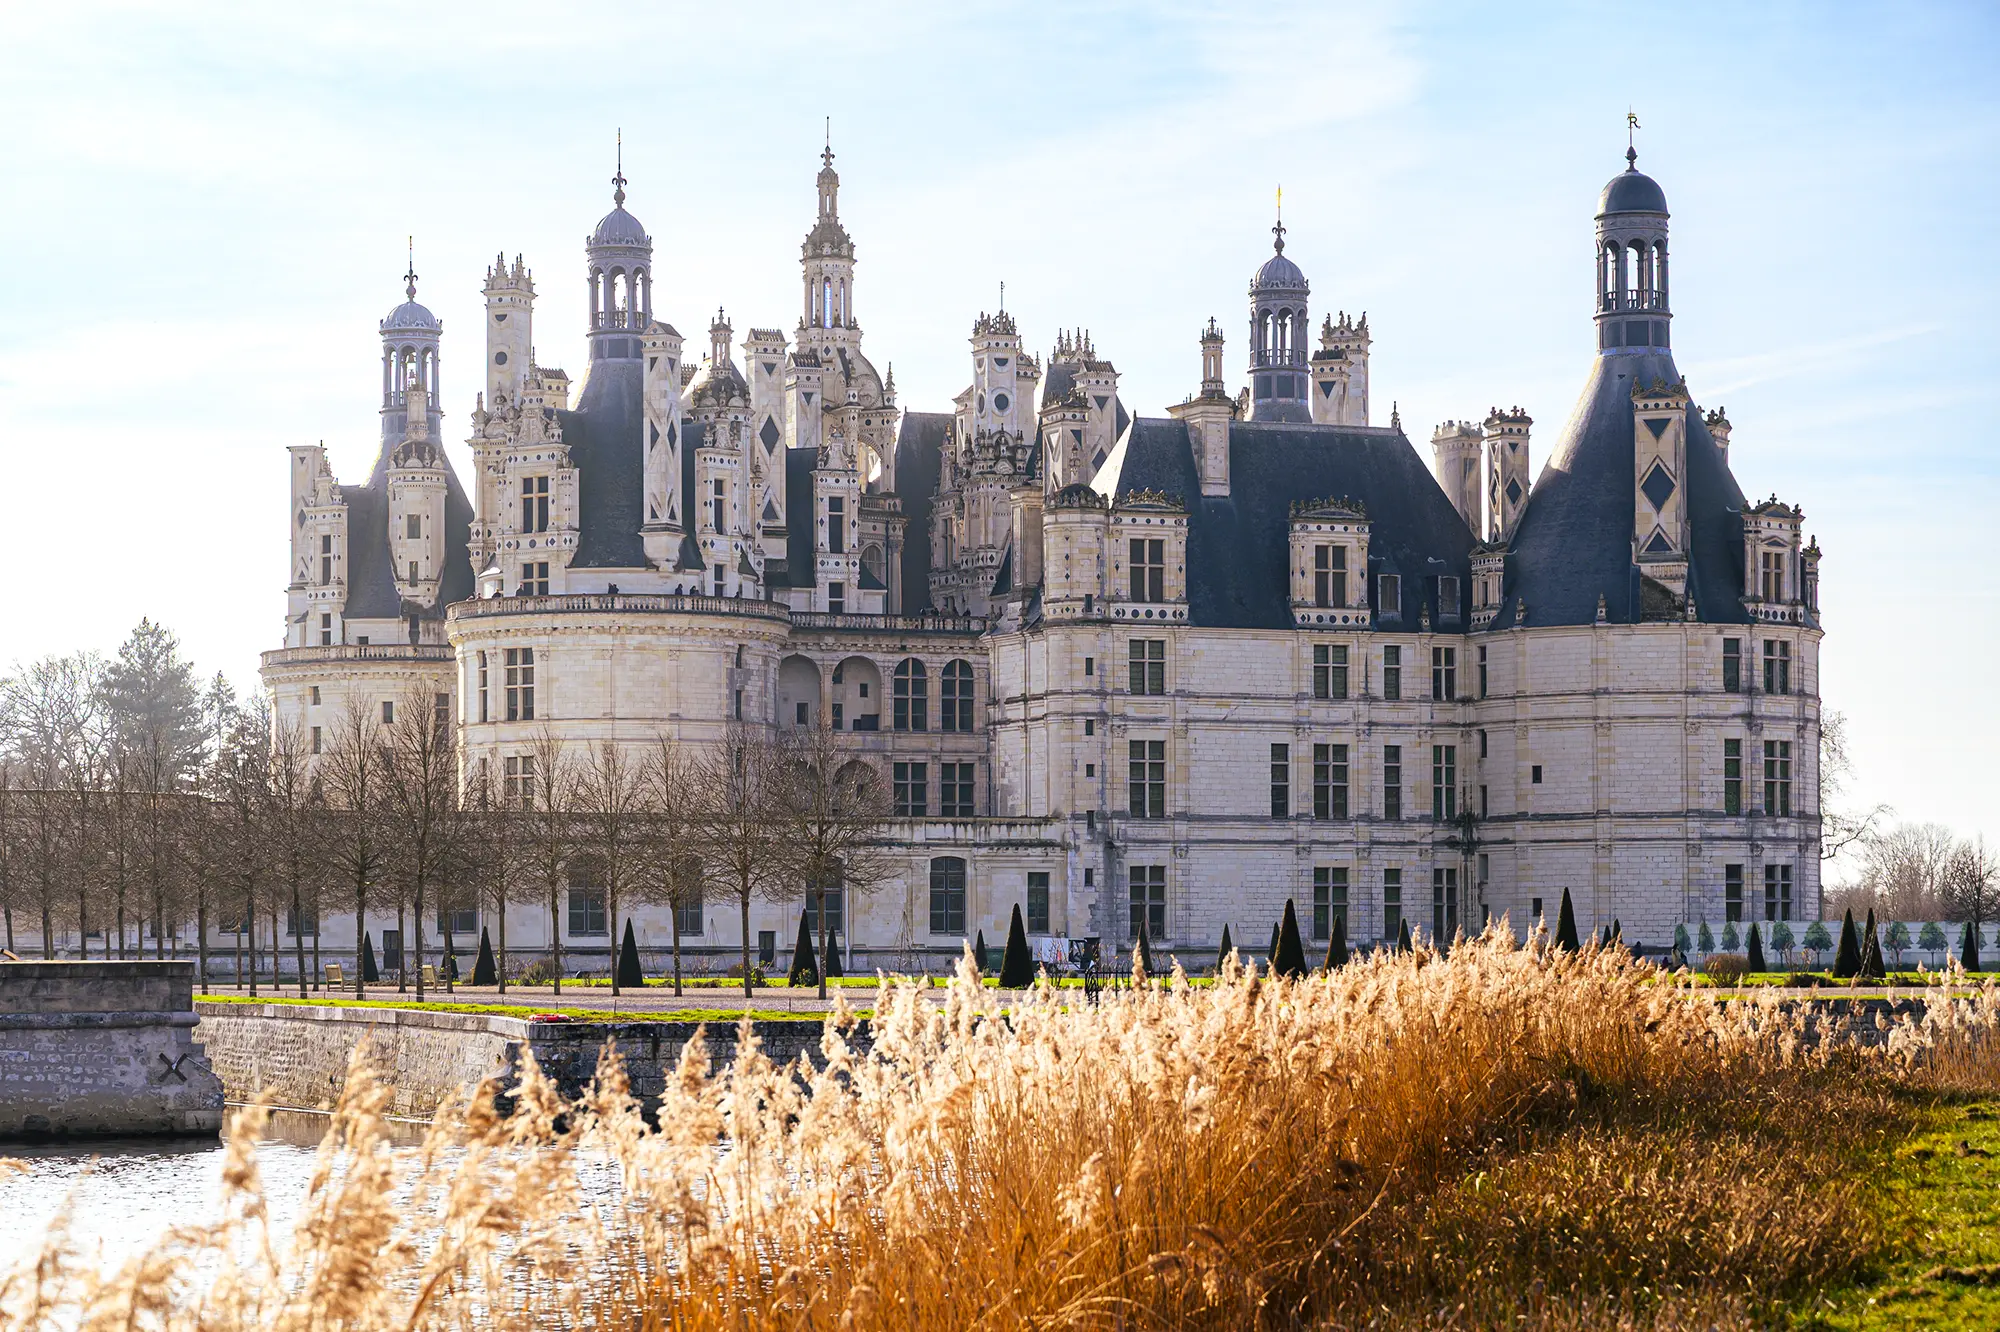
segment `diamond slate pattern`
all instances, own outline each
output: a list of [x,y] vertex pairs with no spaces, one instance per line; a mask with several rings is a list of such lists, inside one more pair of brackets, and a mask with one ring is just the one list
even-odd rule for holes
[[1656,511],[1662,510],[1675,491],[1675,484],[1661,463],[1656,460],[1641,484],[1641,490]]
[[767,416],[764,424],[759,433],[759,437],[768,453],[775,448],[781,437],[780,431],[776,425],[774,418]]

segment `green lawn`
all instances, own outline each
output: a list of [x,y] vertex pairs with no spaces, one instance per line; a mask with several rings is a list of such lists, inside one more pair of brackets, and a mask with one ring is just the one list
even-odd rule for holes
[[1794,1324],[1800,1328],[1878,1332],[1985,1332],[2000,1327],[2000,1101],[1970,1099],[1925,1107],[1920,1112],[1921,1128],[1895,1149],[1880,1170],[1880,1203],[1890,1220],[1889,1233],[1897,1238],[1880,1269],[1854,1288],[1822,1292],[1799,1303]]
[[[746,1015],[743,1009],[690,1009],[665,1012],[639,1012],[565,1006],[371,1000],[234,995],[197,996],[197,1004],[284,1004],[293,1006],[363,1008],[458,1013],[509,1017],[525,1019],[540,1013],[556,1013],[576,1021],[599,1022],[687,1022],[734,1023]],[[749,1015],[758,1020],[823,1021],[824,1013],[799,1013],[780,1010],[751,1010]]]

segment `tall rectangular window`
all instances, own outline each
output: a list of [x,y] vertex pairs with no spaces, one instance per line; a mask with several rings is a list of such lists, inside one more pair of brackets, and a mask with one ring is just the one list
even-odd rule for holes
[[311,730],[311,753],[316,755],[323,753],[323,732],[321,727],[315,725]]
[[1134,538],[1129,541],[1131,601],[1140,602],[1164,602],[1164,540],[1153,538]]
[[903,659],[896,667],[892,679],[892,723],[896,731],[921,732],[928,730],[928,669],[921,659],[912,657]]
[[1726,815],[1740,815],[1742,811],[1742,742],[1740,738],[1725,738],[1723,742],[1723,810]]
[[1383,648],[1383,699],[1387,701],[1401,700],[1402,664],[1401,647],[1397,645],[1388,645]]
[[1477,676],[1478,696],[1482,699],[1489,697],[1488,649],[1487,645],[1480,645],[1477,649]]
[[1432,933],[1433,942],[1439,944],[1449,943],[1456,936],[1459,926],[1458,871],[1456,867],[1435,867],[1433,871],[1433,910]]
[[1384,617],[1391,616],[1400,616],[1401,597],[1399,574],[1383,574],[1378,576],[1378,601],[1377,614]]
[[504,650],[504,684],[506,721],[531,721],[535,719],[535,677],[534,650],[530,648],[509,648]]
[[528,561],[523,563],[519,596],[545,596],[550,594],[550,584],[549,561]]
[[1789,817],[1792,812],[1792,747],[1790,741],[1768,740],[1763,742],[1764,782],[1764,814],[1773,817]]
[[286,927],[285,932],[288,937],[317,937],[317,913],[310,907],[296,907],[288,906],[286,910]]
[[1165,695],[1165,640],[1134,638],[1129,642],[1129,692],[1136,695]]
[[406,540],[421,540],[421,518],[419,514],[413,513],[406,515]]
[[1323,940],[1330,938],[1335,919],[1344,921],[1348,908],[1348,870],[1344,867],[1315,867],[1314,874],[1312,916],[1312,939]]
[[1314,749],[1314,818],[1321,820],[1343,820],[1349,817],[1348,788],[1349,779],[1348,746],[1344,744],[1315,744]]
[[943,673],[941,694],[942,716],[942,729],[946,731],[969,732],[973,730],[973,691],[974,677],[972,667],[965,660],[954,660],[947,664]]
[[381,721],[383,725],[393,725],[395,718],[395,708],[393,700],[384,700],[381,705]]
[[845,599],[845,586],[843,581],[835,581],[828,584],[828,611],[833,614],[844,614],[846,610]]
[[725,482],[723,478],[712,478],[710,501],[712,512],[712,529],[719,534],[728,531],[726,520],[727,499]]
[[1316,606],[1323,608],[1344,608],[1347,600],[1346,547],[1339,545],[1319,545],[1314,548],[1314,598]]
[[1785,557],[1783,551],[1763,550],[1760,554],[1760,565],[1759,572],[1761,597],[1765,602],[1776,602],[1783,600],[1783,579],[1785,564]]
[[697,881],[681,890],[680,901],[674,906],[674,922],[678,934],[683,937],[699,937],[705,934],[705,906],[701,885]]
[[521,532],[525,534],[543,533],[550,528],[550,477],[543,475],[523,477],[521,483],[522,507]]
[[580,876],[573,875],[568,897],[568,933],[572,936],[608,936],[608,923],[604,893],[601,889],[579,881]]
[[948,818],[970,818],[974,816],[974,764],[970,762],[941,764],[940,781],[940,816]]
[[1764,869],[1765,889],[1765,917],[1766,921],[1793,920],[1793,868],[1787,864],[1767,864]]
[[448,731],[450,726],[450,699],[448,693],[435,693],[433,701],[433,725],[440,731]]
[[928,765],[924,762],[894,762],[892,769],[892,792],[894,813],[900,817],[926,817],[928,810],[928,793],[927,789]]
[[1166,811],[1166,769],[1164,740],[1134,740],[1129,742],[1129,808],[1131,816],[1137,818],[1164,818]]
[[1388,868],[1383,871],[1383,938],[1392,941],[1399,936],[1402,924],[1402,901],[1401,897],[1402,875],[1400,868]]
[[1456,818],[1456,745],[1433,745],[1433,820],[1446,823]]
[[962,858],[947,856],[932,859],[930,863],[930,878],[929,921],[931,935],[962,936],[965,932],[966,888],[966,863]]
[[1290,816],[1290,756],[1288,744],[1275,743],[1270,746],[1270,808],[1272,817],[1282,819]]
[[1456,620],[1460,618],[1461,604],[1460,581],[1457,576],[1439,576],[1438,582],[1437,607],[1438,616],[1442,620]]
[[325,646],[330,646],[333,640],[332,623],[332,617],[330,613],[323,613],[320,617],[320,645]]
[[1791,693],[1790,655],[1790,643],[1782,640],[1766,640],[1763,645],[1763,687],[1765,693],[1775,695],[1787,695]]
[[1383,750],[1384,764],[1383,814],[1385,819],[1398,820],[1402,818],[1402,751],[1400,745],[1386,745]]
[[1432,684],[1433,698],[1442,701],[1450,701],[1456,699],[1456,649],[1452,647],[1438,646],[1432,648]]
[[1725,692],[1742,692],[1742,663],[1741,640],[1737,638],[1724,638],[1722,642],[1722,654],[1723,688]]
[[333,536],[323,534],[320,539],[320,584],[323,586],[332,584],[333,579]]
[[533,753],[505,757],[503,764],[503,801],[507,806],[525,810],[534,808],[536,767]]
[[1725,864],[1724,901],[1725,922],[1740,922],[1744,919],[1743,912],[1744,875],[1743,866],[1739,864]]
[[476,677],[477,720],[482,723],[489,721],[489,662],[487,653],[482,650],[477,653]]
[[1047,871],[1030,871],[1027,876],[1027,885],[1025,915],[1025,928],[1029,934],[1046,935],[1050,933],[1050,877]]
[[829,497],[827,502],[828,518],[828,547],[830,554],[845,554],[845,539],[846,533],[844,497]]
[[1135,865],[1128,870],[1129,937],[1136,939],[1143,929],[1148,940],[1166,939],[1166,867],[1162,865]]
[[1348,646],[1341,644],[1314,644],[1313,650],[1312,684],[1315,699],[1345,699],[1348,694]]

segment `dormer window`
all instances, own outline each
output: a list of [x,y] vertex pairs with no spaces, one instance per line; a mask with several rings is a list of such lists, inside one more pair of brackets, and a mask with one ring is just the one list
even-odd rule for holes
[[1400,615],[1401,597],[1400,576],[1396,574],[1380,574],[1378,578],[1378,614],[1383,616]]
[[1783,550],[1767,549],[1760,552],[1759,571],[1761,598],[1768,602],[1784,601],[1784,573],[1785,559]]
[[1165,600],[1165,541],[1157,538],[1134,538],[1129,541],[1131,599],[1140,602],[1160,602]]
[[1340,608],[1346,606],[1347,578],[1345,546],[1322,544],[1314,547],[1314,591],[1315,605],[1322,608]]
[[521,531],[527,535],[548,531],[550,518],[549,499],[550,492],[548,475],[526,477],[522,478],[522,508]]
[[1438,580],[1438,615],[1441,620],[1457,620],[1460,612],[1460,580],[1455,576],[1440,576]]

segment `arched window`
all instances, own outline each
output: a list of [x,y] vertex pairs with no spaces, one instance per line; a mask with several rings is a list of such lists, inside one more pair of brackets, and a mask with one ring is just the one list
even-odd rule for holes
[[956,659],[947,664],[943,673],[941,711],[941,728],[945,731],[969,732],[973,730],[973,670],[967,662]]
[[928,692],[927,669],[920,659],[908,658],[899,663],[894,674],[894,730],[922,732],[928,730],[927,711]]
[[959,856],[934,857],[930,862],[930,934],[961,937],[965,931],[966,903],[966,861]]

